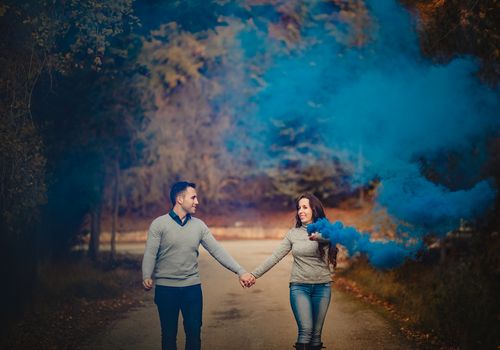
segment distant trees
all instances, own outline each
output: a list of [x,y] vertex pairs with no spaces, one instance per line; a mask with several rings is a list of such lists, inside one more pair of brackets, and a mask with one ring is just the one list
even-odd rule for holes
[[500,73],[500,38],[498,34],[498,16],[499,6],[496,0],[453,0],[445,1],[401,0],[401,2],[416,11],[419,19],[420,38],[422,51],[429,57],[438,61],[447,61],[459,55],[472,55],[479,58],[481,62],[481,69],[479,73],[481,78],[491,84],[498,84]]
[[[127,59],[129,42],[123,40],[137,20],[132,14],[132,1],[72,1],[62,2],[35,0],[31,1],[5,1],[0,6],[0,91],[1,181],[0,219],[2,251],[2,274],[7,280],[16,281],[17,287],[2,291],[7,294],[1,303],[7,317],[17,306],[16,302],[28,296],[35,282],[38,264],[51,256],[64,254],[71,245],[72,239],[86,213],[99,211],[102,201],[102,192],[106,179],[104,174],[111,158],[117,158],[123,144],[120,133],[130,140],[131,122],[126,113],[121,112],[119,106],[127,106],[109,94],[102,95],[106,88],[118,93],[124,64]],[[121,89],[123,101],[133,102],[129,94],[126,98]]]
[[[370,42],[373,22],[367,4],[362,0],[305,1],[291,0],[236,1],[198,0],[188,2],[123,0],[20,0],[7,0],[0,4],[0,233],[2,275],[6,281],[15,281],[17,288],[2,290],[7,294],[2,305],[8,314],[17,306],[9,301],[29,296],[40,262],[67,254],[86,219],[90,217],[90,257],[98,258],[102,215],[112,215],[112,243],[116,240],[118,215],[131,213],[148,217],[167,208],[169,187],[175,181],[185,179],[198,182],[202,200],[214,208],[221,203],[250,205],[273,199],[287,205],[300,191],[314,191],[330,204],[348,191],[347,179],[354,165],[343,162],[307,124],[297,122],[308,115],[279,116],[271,110],[258,120],[250,118],[258,107],[254,97],[269,86],[267,72],[277,58],[298,54],[319,40],[329,40],[345,47],[362,47]],[[498,85],[500,48],[497,21],[498,6],[495,0],[440,1],[400,0],[417,14],[422,51],[431,59],[444,62],[457,55],[472,54],[481,60],[480,77],[492,85]],[[498,142],[492,142],[489,162],[484,171],[498,178]],[[443,181],[431,160],[420,162],[428,178]],[[305,35],[319,29],[327,35],[326,39]],[[442,155],[453,165],[461,155]],[[254,139],[265,136],[273,142],[259,143]],[[447,184],[450,188],[458,182],[450,176]],[[264,42],[263,46],[251,46],[252,42]],[[146,19],[141,27],[139,16]]]
[[0,121],[1,143],[2,151],[0,157],[2,171],[0,191],[1,195],[0,204],[1,215],[0,220],[3,236],[18,236],[22,227],[29,226],[35,217],[39,205],[45,201],[45,159],[42,153],[42,143],[31,112],[33,92],[46,64],[46,59],[38,49],[36,39],[31,35],[30,27],[20,23],[26,19],[20,11],[14,11],[11,4],[5,3],[0,6],[0,26],[3,34],[0,40],[0,63],[2,68],[0,72],[0,110],[2,117]]
[[241,175],[238,163],[229,152],[225,144],[225,135],[231,132],[236,132],[234,110],[228,110],[234,106],[218,102],[223,99],[227,89],[239,89],[239,79],[243,79],[243,73],[238,72],[239,64],[229,52],[233,43],[234,32],[229,28],[219,28],[198,33],[191,33],[180,30],[175,23],[168,23],[151,32],[151,36],[144,41],[140,61],[149,72],[141,82],[144,108],[147,108],[148,124],[142,135],[143,139],[149,141],[145,163],[149,165],[130,169],[124,175],[124,181],[128,183],[128,206],[134,208],[154,208],[167,206],[169,187],[172,183],[181,179],[189,179],[198,183],[203,193],[203,199],[209,202],[218,203],[223,195],[221,188]]
[[[28,28],[19,25],[23,18],[19,12],[8,13],[10,7],[4,3],[0,7],[0,29],[2,33],[0,40],[0,139],[0,219],[1,273],[6,280],[17,281],[17,288],[3,288],[2,293],[2,314],[10,315],[18,305],[18,296],[23,298],[29,295],[29,289],[32,285],[32,279],[36,272],[35,258],[37,253],[37,241],[41,238],[35,234],[39,208],[46,200],[45,164],[46,160],[43,154],[43,143],[31,113],[31,108],[33,91],[39,79],[45,59],[39,56],[35,50],[35,43]],[[3,321],[0,326],[4,327]]]
[[[148,123],[141,137],[147,144],[145,165],[130,168],[123,173],[123,186],[122,208],[144,215],[152,211],[163,210],[167,206],[169,185],[183,177],[199,183],[204,201],[217,204],[236,198],[241,203],[256,203],[263,199],[280,198],[287,202],[304,190],[316,190],[330,200],[344,191],[348,172],[322,141],[303,137],[300,144],[286,137],[291,126],[248,119],[254,108],[252,99],[267,83],[263,75],[276,57],[301,50],[306,44],[300,33],[319,21],[320,25],[330,24],[331,36],[346,45],[362,45],[368,38],[367,34],[369,27],[360,18],[368,19],[367,10],[361,1],[351,6],[341,2],[322,7],[323,14],[318,13],[317,3],[306,4],[298,1],[281,2],[268,2],[278,16],[269,18],[270,10],[254,14],[253,9],[267,4],[247,3],[243,6],[212,4],[206,18],[210,19],[214,13],[229,13],[210,26],[189,21],[186,11],[194,8],[181,9],[169,4],[169,12],[178,11],[182,14],[178,22],[165,23],[154,29],[144,39],[140,57],[145,73],[139,83],[142,93],[142,103]],[[269,149],[254,148],[254,131],[261,129],[268,134],[271,124],[275,134],[283,136]],[[266,45],[266,50],[244,46],[246,35],[255,35],[272,45]],[[164,5],[158,5],[158,10],[167,11]],[[255,188],[266,188],[261,192],[256,192]]]
[[[298,54],[320,39],[306,35],[318,29],[335,43],[347,47],[361,47],[370,42],[373,22],[367,5],[363,0],[322,2],[284,1],[244,1],[147,2],[130,0],[74,1],[25,0],[4,2],[0,6],[0,89],[1,135],[0,223],[3,245],[38,251],[32,258],[64,254],[69,248],[85,217],[91,217],[90,256],[98,256],[101,215],[112,213],[112,231],[116,236],[118,214],[133,213],[144,216],[167,209],[169,185],[182,178],[198,182],[204,201],[213,204],[241,202],[249,204],[275,198],[286,204],[300,191],[314,191],[332,203],[348,189],[347,179],[354,165],[343,163],[315,132],[297,121],[308,116],[300,115],[283,117],[270,111],[258,120],[251,117],[256,110],[255,96],[269,86],[267,72],[277,58]],[[431,57],[443,61],[458,54],[469,53],[480,57],[483,63],[482,77],[493,83],[498,76],[498,34],[493,19],[495,1],[429,1],[403,0],[404,4],[418,12],[422,50]],[[264,134],[272,143],[248,142]],[[142,28],[132,9],[148,20]],[[251,46],[252,42],[266,42],[263,46]],[[11,249],[13,262],[19,251]]]
[[[115,167],[111,159],[120,158],[121,149],[125,148],[134,124],[129,115],[136,110],[130,90],[123,87],[135,66],[130,60],[130,50],[133,50],[131,28],[137,24],[137,18],[132,15],[132,1],[71,1],[65,4],[41,0],[16,5],[26,16],[25,24],[29,25],[36,43],[35,47],[46,60],[42,78],[34,92],[34,114],[46,144],[45,154],[50,185],[48,189],[49,202],[44,211],[45,227],[49,229],[47,247],[57,254],[66,250],[71,243],[72,234],[80,223],[83,215],[90,212],[92,217],[90,255],[95,256],[94,251],[98,251],[98,239],[104,187],[111,177],[102,176]],[[74,205],[68,206],[66,201],[76,195]]]
[[270,131],[277,136],[273,146],[269,151],[269,159],[277,159],[277,165],[269,168],[267,173],[278,194],[284,198],[287,205],[289,206],[298,193],[309,192],[314,192],[321,198],[324,203],[333,204],[350,192],[348,178],[352,173],[347,164],[342,164],[337,158],[334,151],[328,148],[324,143],[318,131],[319,127],[315,125],[305,125],[299,120],[292,120],[286,123],[275,123],[276,130]]

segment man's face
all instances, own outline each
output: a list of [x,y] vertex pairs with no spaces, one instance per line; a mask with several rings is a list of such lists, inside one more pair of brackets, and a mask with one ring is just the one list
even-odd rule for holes
[[187,187],[186,191],[179,197],[179,203],[183,209],[186,213],[193,214],[196,212],[196,208],[199,203],[197,197],[197,193],[195,189],[191,187]]

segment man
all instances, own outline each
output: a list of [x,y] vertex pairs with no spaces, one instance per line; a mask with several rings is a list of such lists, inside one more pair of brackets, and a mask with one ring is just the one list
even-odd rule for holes
[[196,350],[201,348],[202,302],[202,293],[197,258],[199,254],[198,250],[200,244],[222,265],[238,275],[242,287],[249,286],[254,280],[253,276],[245,271],[222,247],[215,239],[204,222],[192,216],[196,211],[198,201],[195,184],[187,182],[177,182],[171,187],[170,196],[173,207],[168,214],[159,217],[154,220],[149,229],[145,251],[142,263],[143,285],[146,290],[151,290],[155,283],[155,301],[159,313],[162,335],[162,350],[176,350],[176,340],[178,325],[179,310],[182,312],[186,337],[186,350]]

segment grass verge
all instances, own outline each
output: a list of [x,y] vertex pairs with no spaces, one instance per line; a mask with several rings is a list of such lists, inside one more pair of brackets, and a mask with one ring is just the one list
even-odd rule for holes
[[121,313],[140,305],[143,293],[140,287],[141,280],[139,259],[120,255],[116,261],[112,262],[104,255],[99,262],[95,263],[83,257],[75,256],[56,265],[50,265],[43,268],[40,273],[39,283],[33,292],[33,300],[18,320],[11,323],[0,343],[0,348],[7,349],[73,349],[88,341]]
[[371,267],[365,259],[359,259],[348,268],[338,273],[337,286],[369,302],[381,305],[400,321],[402,331],[423,346],[426,342],[429,348],[493,349],[500,345],[500,300],[497,295],[500,288],[499,239],[496,237],[486,242],[476,243],[471,255],[456,257],[451,257],[443,263],[426,264],[421,262],[408,262],[398,269],[387,271],[378,271]]

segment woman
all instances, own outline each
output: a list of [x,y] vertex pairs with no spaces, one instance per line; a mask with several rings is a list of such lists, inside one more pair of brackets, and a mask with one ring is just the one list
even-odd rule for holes
[[320,234],[313,234],[309,236],[306,229],[308,225],[325,216],[324,210],[319,199],[310,193],[306,193],[298,197],[296,204],[296,226],[288,232],[283,240],[270,257],[251,273],[258,279],[269,270],[291,251],[294,258],[290,281],[290,302],[298,327],[298,337],[295,345],[296,349],[322,349],[321,334],[324,321],[330,301],[331,293],[332,272],[329,266],[336,267],[337,248],[333,246],[326,240],[322,239]]

